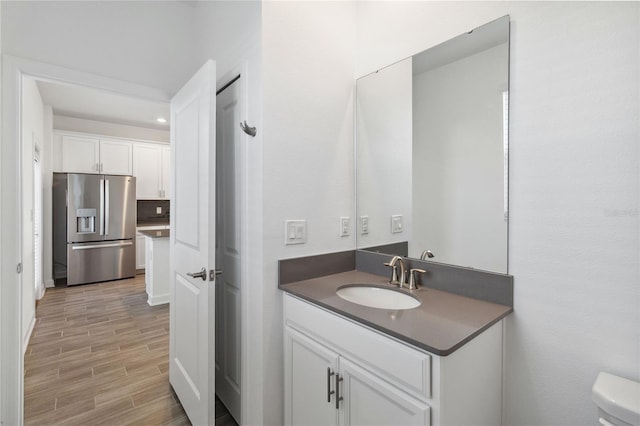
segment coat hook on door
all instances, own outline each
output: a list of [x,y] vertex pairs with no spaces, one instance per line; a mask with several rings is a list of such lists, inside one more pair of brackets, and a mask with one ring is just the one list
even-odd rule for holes
[[240,125],[241,129],[247,134],[253,137],[255,137],[257,132],[256,129],[256,127],[249,127],[245,119],[245,121],[241,122]]

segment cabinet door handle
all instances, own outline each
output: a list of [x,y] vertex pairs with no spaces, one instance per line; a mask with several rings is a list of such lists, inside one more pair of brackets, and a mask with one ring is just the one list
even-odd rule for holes
[[331,378],[335,373],[331,371],[331,367],[327,367],[327,402],[330,403],[331,397],[331,396],[336,392],[331,390]]
[[339,409],[339,402],[344,399],[340,395],[340,389],[339,385],[343,380],[343,379],[337,372],[335,375],[335,383],[336,403],[336,409]]

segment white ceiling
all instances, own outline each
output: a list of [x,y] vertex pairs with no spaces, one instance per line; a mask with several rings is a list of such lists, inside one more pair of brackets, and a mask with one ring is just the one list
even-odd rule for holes
[[[164,130],[169,130],[169,104],[155,101],[150,101],[121,95],[116,93],[80,86],[41,81],[36,81],[44,104],[52,106],[54,114],[58,115],[155,129]],[[159,117],[165,118],[167,122],[162,124],[155,121]]]

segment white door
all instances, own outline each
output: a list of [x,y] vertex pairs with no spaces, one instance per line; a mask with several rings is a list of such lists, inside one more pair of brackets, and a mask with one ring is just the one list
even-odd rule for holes
[[240,211],[241,171],[241,141],[239,97],[240,81],[236,80],[233,84],[223,90],[217,97],[216,113],[217,117],[217,230],[216,265],[224,272],[217,278],[216,294],[216,391],[219,397],[236,421],[240,422],[241,382],[241,266],[240,262],[242,250],[241,243]]
[[[173,200],[171,204],[170,273],[170,381],[191,422],[198,425],[213,424],[215,416],[215,299],[214,282],[210,280],[210,271],[215,270],[215,157],[216,153],[215,116],[215,62],[209,60],[171,100],[171,128]],[[202,270],[202,278],[188,274],[197,275]]]

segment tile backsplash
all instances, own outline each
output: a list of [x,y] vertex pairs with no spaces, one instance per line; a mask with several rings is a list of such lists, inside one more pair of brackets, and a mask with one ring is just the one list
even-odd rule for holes
[[150,225],[157,224],[169,224],[170,204],[170,200],[137,200],[137,225],[144,224]]

